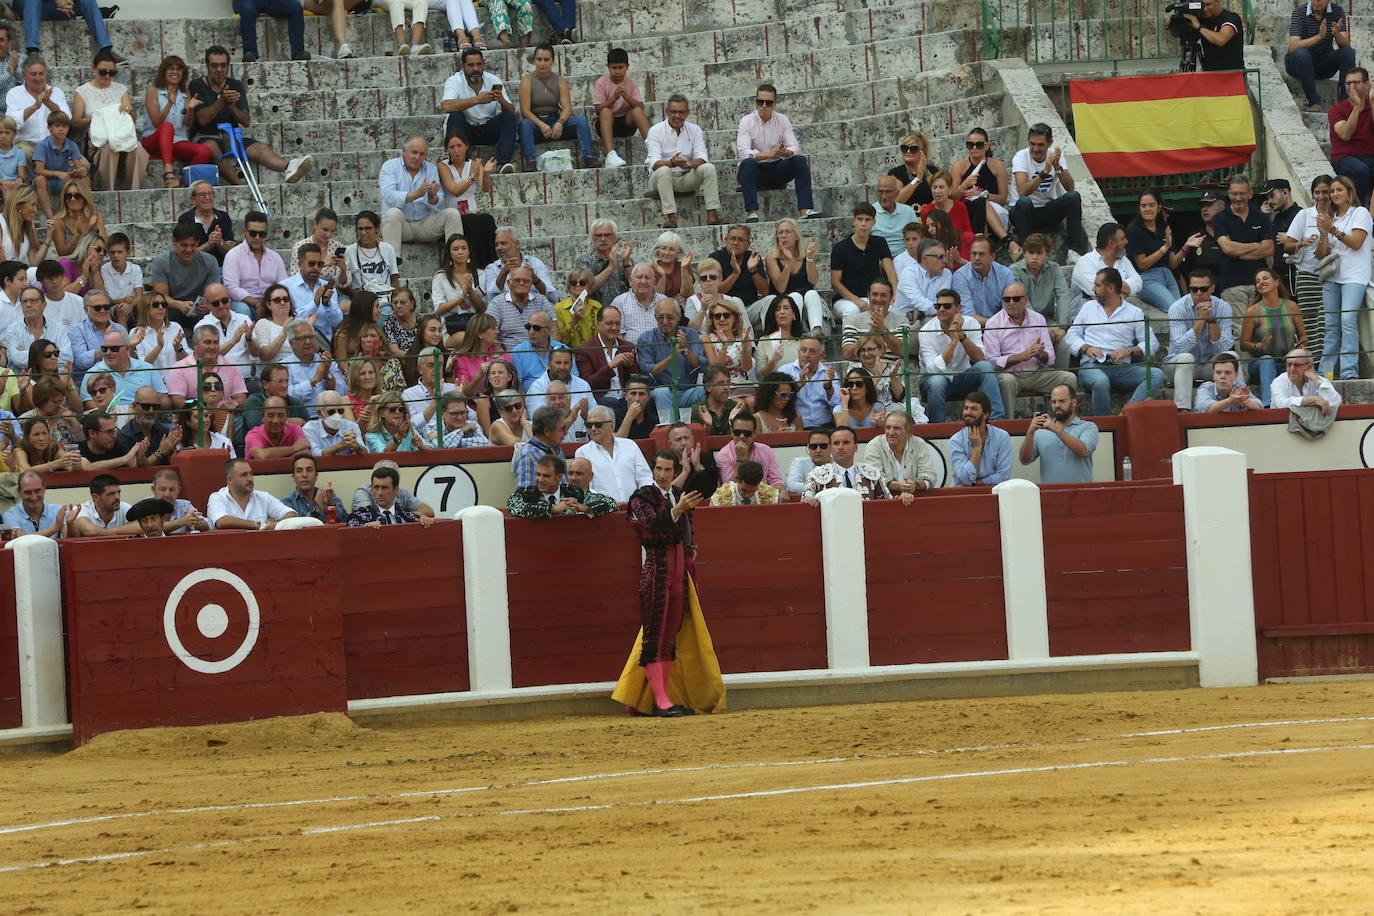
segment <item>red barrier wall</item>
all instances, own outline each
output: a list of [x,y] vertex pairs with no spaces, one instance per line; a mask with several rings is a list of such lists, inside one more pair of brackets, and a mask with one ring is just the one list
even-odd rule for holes
[[1049,634],[1051,655],[1188,650],[1191,644],[1182,489],[1171,484],[1118,483],[1097,485],[1053,485],[1042,488],[1042,496]]
[[1374,548],[1374,473],[1368,470],[1301,473],[1252,475],[1250,481],[1251,543],[1260,677],[1271,677],[1374,673],[1374,572],[1367,563]]
[[19,696],[20,680],[15,599],[13,553],[8,550],[0,549],[0,729],[22,726],[21,704]]
[[868,585],[870,660],[875,665],[1006,659],[1007,653],[999,522],[996,498],[985,488],[947,496],[921,496],[909,508],[894,500],[863,504]]
[[797,503],[768,507],[707,508],[694,513],[695,534],[699,548],[696,580],[701,603],[723,673],[825,668],[827,664],[826,630],[821,561],[820,508]]
[[540,520],[506,519],[506,530],[513,684],[517,687],[616,680],[632,647],[640,618],[636,591],[641,566],[639,543],[622,512],[596,519],[577,517]]
[[340,539],[339,583],[349,700],[467,690],[469,686],[461,522],[440,519],[431,528],[409,525],[346,529]]
[[[318,528],[286,532],[204,534],[163,539],[153,551],[145,540],[64,541],[61,545],[72,718],[77,743],[111,729],[193,724],[345,709],[344,655],[339,600],[339,529]],[[217,674],[197,671],[175,655],[164,632],[164,610],[174,589],[211,563],[241,577],[260,607],[260,630],[251,649],[236,666]],[[221,581],[205,581],[191,587],[174,607],[175,632],[188,653],[206,662],[227,662],[250,634],[244,596]],[[213,622],[210,605],[221,606],[225,625],[219,635],[197,621]]]

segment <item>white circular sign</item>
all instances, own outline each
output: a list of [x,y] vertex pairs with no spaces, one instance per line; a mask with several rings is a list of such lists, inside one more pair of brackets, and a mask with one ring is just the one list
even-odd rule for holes
[[923,440],[938,459],[936,478],[932,488],[937,489],[945,487],[948,477],[948,462],[943,452],[934,442],[922,436]]
[[[260,610],[254,594],[243,579],[230,571],[220,568],[204,568],[187,574],[178,582],[169,595],[164,610],[164,631],[166,640],[173,653],[184,665],[200,673],[215,674],[227,672],[238,666],[249,655],[256,643],[260,628]],[[181,640],[176,628],[176,611],[182,599],[190,589],[202,582],[219,581],[234,589],[243,600],[248,618],[248,629],[241,644],[227,657],[219,661],[207,661],[189,652]],[[218,638],[228,629],[229,618],[226,609],[220,605],[211,603],[203,606],[196,614],[196,626],[204,637],[211,639]]]
[[430,506],[438,518],[449,518],[457,511],[477,504],[477,486],[468,471],[458,465],[435,465],[426,469],[417,481],[412,493],[417,500]]

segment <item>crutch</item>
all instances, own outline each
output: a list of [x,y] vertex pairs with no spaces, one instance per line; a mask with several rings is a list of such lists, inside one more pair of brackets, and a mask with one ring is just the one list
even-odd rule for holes
[[242,141],[242,130],[239,126],[226,122],[221,122],[218,126],[227,139],[230,153],[233,155],[258,208],[264,214],[270,216]]

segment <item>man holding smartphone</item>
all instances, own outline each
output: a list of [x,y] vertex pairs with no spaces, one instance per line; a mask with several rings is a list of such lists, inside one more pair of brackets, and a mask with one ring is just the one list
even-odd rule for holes
[[463,136],[470,148],[476,145],[495,145],[498,171],[504,174],[515,170],[511,162],[516,138],[517,120],[514,106],[508,97],[502,81],[496,76],[486,73],[483,51],[478,48],[465,48],[461,56],[461,70],[446,80],[440,110],[448,115],[445,134],[457,133]]
[[319,245],[312,242],[301,245],[298,251],[299,272],[284,281],[283,285],[291,296],[297,317],[313,323],[315,330],[327,340],[332,338],[333,330],[343,319],[335,285],[321,277],[324,264],[324,257]]
[[1091,482],[1093,478],[1093,454],[1099,441],[1099,430],[1095,423],[1076,417],[1077,399],[1073,385],[1059,384],[1052,389],[1050,396],[1050,414],[1037,412],[1020,447],[1019,460],[1023,466],[1040,459],[1040,483]]

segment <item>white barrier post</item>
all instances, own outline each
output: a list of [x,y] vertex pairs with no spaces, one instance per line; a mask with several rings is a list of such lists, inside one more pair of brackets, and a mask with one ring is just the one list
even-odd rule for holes
[[67,723],[67,702],[58,545],[52,539],[31,534],[18,537],[6,545],[13,552],[22,724],[25,728],[59,725]]
[[511,689],[512,672],[504,515],[497,509],[489,506],[471,506],[458,511],[454,517],[462,522],[468,653],[469,689],[473,691]]
[[1210,446],[1187,448],[1173,455],[1174,483],[1183,486],[1192,647],[1199,656],[1199,676],[1201,687],[1251,686],[1258,683],[1257,644],[1253,599],[1246,455],[1229,449]]
[[1046,584],[1040,490],[1033,482],[1020,479],[1011,479],[995,485],[992,492],[998,499],[1008,660],[1048,659],[1049,655]]
[[818,495],[821,517],[823,588],[825,604],[828,666],[833,669],[865,668],[870,666],[869,635],[862,501],[857,491],[846,488],[832,488],[823,491]]

